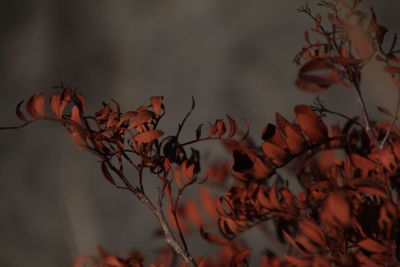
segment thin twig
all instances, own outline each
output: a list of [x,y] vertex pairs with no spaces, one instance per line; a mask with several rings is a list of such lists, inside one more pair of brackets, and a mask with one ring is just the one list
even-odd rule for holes
[[3,127],[0,127],[0,130],[16,130],[24,127],[28,125],[33,122],[35,121],[28,121],[23,124],[18,126]]

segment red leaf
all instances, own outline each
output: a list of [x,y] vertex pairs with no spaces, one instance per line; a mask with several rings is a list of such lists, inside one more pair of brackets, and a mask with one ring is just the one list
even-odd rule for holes
[[203,223],[202,217],[194,201],[190,200],[186,202],[184,208],[184,214],[189,221],[194,225],[200,227],[204,224]]
[[230,264],[232,265],[230,266],[239,266],[239,264],[244,263],[246,259],[246,258],[252,251],[249,249],[245,249],[235,254],[232,259]]
[[376,167],[376,164],[368,159],[358,154],[353,153],[351,156],[352,161],[354,165],[355,166],[360,169],[361,169],[363,173],[362,176],[365,177],[368,173],[368,172]]
[[323,209],[320,213],[321,221],[325,223],[329,224],[333,226],[348,226],[351,221],[351,214],[349,202],[347,200],[344,192],[340,191],[336,191],[329,194],[325,202]]
[[284,150],[277,146],[268,142],[264,142],[262,145],[262,147],[264,154],[278,166],[279,166],[283,165],[288,155],[288,153]]
[[399,73],[400,73],[400,67],[388,66],[387,65],[384,69],[385,71],[392,74]]
[[72,88],[65,88],[62,93],[61,100],[61,102],[59,110],[60,117],[61,117],[66,107],[71,100],[72,98]]
[[318,244],[319,246],[324,247],[326,246],[327,242],[326,238],[323,232],[320,227],[311,221],[299,221],[299,225],[302,232],[311,240]]
[[41,117],[44,117],[45,115],[45,95],[44,93],[40,93],[37,97],[35,97],[33,105],[34,105],[35,112]]
[[214,220],[218,219],[219,215],[216,209],[216,204],[217,202],[215,197],[204,187],[200,187],[199,189],[199,193],[202,206],[204,209],[212,218]]
[[60,93],[56,93],[51,96],[50,103],[50,107],[53,113],[59,121],[62,117],[61,110],[61,95]]
[[285,130],[286,138],[285,140],[290,151],[294,153],[294,154],[298,154],[305,150],[306,146],[305,139],[300,135],[291,127],[286,127]]
[[182,178],[181,171],[179,168],[180,167],[177,167],[173,169],[173,177],[176,182],[179,186],[181,189],[184,185],[184,183]]
[[296,86],[300,89],[304,91],[313,93],[317,93],[321,92],[325,90],[337,81],[335,77],[332,75],[309,75],[301,74],[303,75],[299,75],[298,79],[296,81]]
[[370,252],[377,253],[383,253],[388,251],[388,247],[387,249],[385,246],[378,242],[370,238],[366,238],[358,242],[357,245],[362,248]]
[[304,253],[305,251],[301,248],[300,247],[294,239],[284,230],[282,232],[283,234],[292,246],[296,248],[300,251]]
[[30,97],[26,104],[26,110],[28,114],[34,118],[36,118],[36,111],[34,107],[34,103],[36,98],[36,95],[34,95]]
[[204,231],[203,227],[200,227],[200,233],[202,238],[211,243],[222,245],[225,245],[229,243],[229,240],[227,240],[218,236],[214,234],[208,233]]
[[189,181],[193,179],[194,173],[195,164],[193,164],[193,163],[188,166],[187,167],[188,162],[185,160],[181,165],[182,172],[185,178]]
[[155,129],[148,131],[141,133],[140,133],[133,137],[133,140],[139,143],[150,143],[152,142],[164,134],[162,131]]
[[328,130],[325,124],[321,120],[319,116],[306,105],[299,105],[295,107],[295,111],[299,125],[302,130],[310,140],[313,143],[319,143],[327,140],[328,136]]
[[293,256],[292,256],[285,254],[284,257],[287,261],[295,266],[300,267],[307,267],[311,266],[312,262],[312,260],[310,259],[299,259]]
[[80,105],[80,109],[83,113],[84,111],[85,113],[86,105],[83,95],[82,97],[82,94],[78,93],[77,95],[76,93],[76,97],[78,100]]
[[72,107],[71,114],[71,120],[79,124],[80,125],[82,125],[81,121],[79,108],[75,105]]
[[233,137],[235,134],[237,130],[237,125],[235,121],[236,120],[234,120],[228,115],[226,115],[227,118],[230,126],[229,131],[229,137]]
[[388,195],[383,191],[382,190],[375,187],[369,186],[360,186],[362,187],[358,187],[357,190],[358,192],[375,196],[379,197],[383,199],[388,199]]

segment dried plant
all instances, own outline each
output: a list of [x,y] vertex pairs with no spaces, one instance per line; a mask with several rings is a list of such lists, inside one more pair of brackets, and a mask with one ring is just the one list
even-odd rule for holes
[[[58,86],[49,99],[51,114],[45,111],[47,99],[43,93],[31,97],[26,104],[26,116],[20,110],[23,102],[18,104],[16,112],[24,124],[17,127],[5,127],[1,129],[17,129],[31,123],[46,120],[57,122],[66,128],[78,150],[90,152],[99,159],[102,174],[115,188],[129,191],[157,218],[167,245],[151,266],[248,266],[251,250],[237,236],[255,226],[265,231],[268,241],[286,244],[287,251],[281,251],[282,257],[267,249],[260,259],[259,266],[399,266],[400,254],[399,190],[400,132],[396,125],[400,103],[399,99],[393,115],[385,106],[377,108],[389,118],[384,121],[371,120],[362,96],[361,81],[363,68],[374,59],[384,63],[384,69],[392,78],[394,84],[400,91],[400,50],[396,50],[397,35],[389,43],[384,39],[388,30],[378,22],[374,11],[364,12],[360,7],[360,0],[331,0],[318,3],[329,12],[326,17],[313,13],[307,5],[298,9],[315,21],[315,26],[305,33],[305,44],[294,60],[300,67],[296,83],[298,88],[307,92],[318,93],[336,84],[353,89],[361,111],[361,119],[353,118],[327,108],[319,97],[314,106],[298,105],[294,108],[296,122],[290,122],[277,112],[275,124],[266,125],[259,141],[250,139],[248,125],[241,131],[236,120],[228,116],[206,126],[201,125],[196,129],[192,140],[182,140],[181,132],[196,103],[192,100],[192,107],[177,127],[176,133],[166,134],[158,127],[166,112],[161,96],[151,97],[149,104],[130,111],[122,112],[117,102],[103,103],[103,107],[93,115],[86,115],[84,97],[73,88]],[[145,266],[143,257],[136,251],[126,258],[121,258],[100,249],[98,257],[80,257],[73,266],[123,267],[128,266]],[[213,140],[221,141],[231,156],[231,161],[214,163],[207,168],[200,168],[200,152],[190,147],[196,143]],[[220,246],[219,252],[210,258],[198,257],[186,242],[186,235],[200,233],[205,240]],[[144,176],[151,175],[159,179],[158,196],[152,200],[143,186]],[[302,188],[299,193],[294,193],[289,181],[275,172],[284,167],[291,169]],[[334,124],[329,127],[322,120],[326,114],[338,115],[345,120],[344,125]],[[181,200],[188,187],[198,188],[198,195]],[[207,188],[213,186],[224,188],[225,194],[217,197]],[[129,168],[136,170],[136,177],[126,176]],[[218,226],[219,234],[210,233],[213,224]],[[268,230],[267,221],[273,222],[274,228]]]

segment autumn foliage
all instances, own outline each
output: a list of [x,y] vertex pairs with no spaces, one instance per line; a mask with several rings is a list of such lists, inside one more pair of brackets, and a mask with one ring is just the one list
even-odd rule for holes
[[[305,44],[293,60],[300,66],[296,86],[301,90],[316,94],[338,84],[355,93],[361,116],[349,117],[337,111],[330,111],[318,97],[313,106],[301,105],[294,106],[295,122],[289,121],[277,112],[275,122],[267,125],[257,141],[250,138],[247,121],[236,120],[229,116],[193,130],[193,140],[181,140],[181,130],[196,105],[193,99],[192,107],[177,127],[176,133],[166,133],[158,127],[166,112],[162,96],[151,97],[149,103],[130,111],[122,111],[117,102],[103,103],[102,108],[92,115],[86,114],[84,97],[73,88],[61,86],[49,98],[43,94],[33,95],[26,103],[20,102],[15,113],[27,124],[43,120],[54,121],[64,126],[78,150],[90,152],[100,161],[100,170],[109,183],[117,189],[128,190],[151,211],[159,222],[166,244],[155,261],[146,262],[138,251],[124,258],[111,254],[100,248],[97,256],[80,257],[73,266],[121,267],[146,266],[162,267],[175,266],[247,266],[252,252],[240,238],[242,233],[254,227],[267,228],[273,233],[265,237],[267,244],[272,239],[285,245],[286,251],[265,250],[254,265],[265,266],[399,266],[400,252],[399,193],[400,133],[396,123],[400,104],[392,114],[385,106],[378,109],[389,118],[383,121],[371,120],[363,100],[361,87],[362,69],[373,60],[381,61],[396,87],[400,90],[400,51],[396,49],[396,35],[392,41],[384,39],[388,29],[379,24],[373,9],[363,11],[357,0],[320,1],[320,5],[329,12],[326,17],[314,14],[307,5],[298,10],[314,20],[314,27],[305,33]],[[230,156],[228,161],[204,166],[200,165],[200,152],[191,146],[196,143],[215,141],[223,143]],[[218,253],[209,257],[201,257],[187,244],[186,236],[197,234],[218,248]],[[144,176],[150,175],[159,180],[158,198],[153,199],[147,194],[143,184]],[[326,125],[323,119],[328,114],[340,116],[343,124]],[[285,167],[295,175],[291,178],[280,177],[276,171]],[[198,194],[182,198],[189,187],[198,188]],[[127,177],[128,168],[136,170],[137,176]],[[211,187],[223,188],[225,193],[215,194]]]

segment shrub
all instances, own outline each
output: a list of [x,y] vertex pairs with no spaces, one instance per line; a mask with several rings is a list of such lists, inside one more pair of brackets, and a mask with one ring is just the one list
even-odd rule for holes
[[[362,95],[361,84],[363,68],[373,60],[381,61],[396,87],[400,90],[400,60],[396,46],[397,35],[389,42],[385,40],[386,28],[378,23],[374,10],[365,13],[359,6],[360,1],[321,1],[319,5],[329,10],[326,17],[314,14],[307,5],[298,9],[314,21],[314,27],[304,33],[305,44],[293,61],[300,66],[296,86],[301,90],[312,93],[319,93],[336,84],[354,90],[362,115],[353,117],[328,109],[317,96],[313,106],[297,105],[294,109],[296,121],[290,122],[276,112],[276,122],[265,127],[260,140],[248,138],[249,128],[229,116],[216,120],[208,126],[201,125],[194,131],[195,139],[182,141],[181,132],[195,105],[194,99],[191,109],[178,125],[176,133],[168,134],[158,127],[166,113],[162,96],[151,97],[148,104],[131,111],[122,111],[117,102],[106,103],[93,115],[86,115],[84,97],[72,87],[57,86],[55,93],[49,97],[51,114],[45,110],[47,99],[43,93],[30,97],[26,104],[26,115],[21,110],[23,102],[17,104],[16,114],[25,123],[17,127],[5,127],[1,129],[16,129],[41,120],[54,121],[64,126],[78,150],[90,152],[101,161],[100,168],[105,178],[115,188],[128,191],[153,213],[160,224],[166,245],[152,266],[248,266],[251,250],[237,236],[254,227],[268,228],[267,221],[272,222],[275,234],[268,236],[288,245],[288,250],[278,255],[268,249],[260,258],[259,266],[397,266],[400,258],[400,232],[398,194],[399,187],[400,133],[396,125],[400,103],[393,114],[385,107],[377,108],[388,117],[383,121],[370,120]],[[144,266],[144,260],[139,252],[133,252],[126,258],[115,256],[100,248],[98,257],[81,257],[75,261],[74,266],[102,266],[107,267]],[[201,168],[199,151],[190,146],[198,142],[220,140],[231,156],[231,161],[217,162],[206,168]],[[186,242],[187,235],[196,233],[209,242],[220,246],[219,252],[210,258],[198,257]],[[144,188],[143,179],[150,174],[159,180],[158,196],[152,199]],[[343,125],[336,123],[328,127],[322,119],[329,113],[344,119]],[[277,174],[276,170],[284,167],[289,168],[296,177],[288,179]],[[225,193],[217,197],[208,189],[209,185],[224,188]],[[187,188],[196,187],[199,192],[182,200]],[[296,194],[292,179],[297,179],[301,188]],[[133,178],[126,174],[131,167],[138,174]],[[210,232],[214,224],[218,226],[219,234]]]

